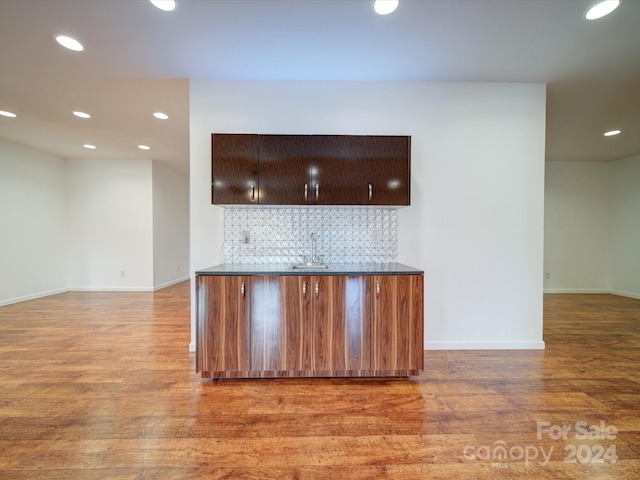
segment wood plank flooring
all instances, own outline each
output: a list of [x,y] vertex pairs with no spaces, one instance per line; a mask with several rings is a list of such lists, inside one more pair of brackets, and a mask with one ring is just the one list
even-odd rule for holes
[[[195,373],[194,356],[186,351],[190,339],[189,282],[151,293],[68,293],[0,308],[0,479],[229,479],[582,479],[640,479],[640,301],[608,295],[552,295],[545,297],[545,351],[425,351],[425,372],[409,379],[273,379],[205,381]],[[609,427],[608,436],[591,427],[592,439],[575,438],[583,426]],[[555,436],[563,426],[571,427],[565,438]],[[538,437],[538,421],[544,428]]]

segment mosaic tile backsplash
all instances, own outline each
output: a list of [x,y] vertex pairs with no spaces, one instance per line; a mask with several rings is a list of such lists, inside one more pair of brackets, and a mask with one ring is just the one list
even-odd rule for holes
[[322,255],[324,263],[384,263],[395,262],[397,257],[397,211],[393,209],[353,208],[314,208],[229,208],[224,211],[224,261],[232,263],[298,263],[302,255],[311,256],[311,234],[314,233],[316,244],[316,255]]

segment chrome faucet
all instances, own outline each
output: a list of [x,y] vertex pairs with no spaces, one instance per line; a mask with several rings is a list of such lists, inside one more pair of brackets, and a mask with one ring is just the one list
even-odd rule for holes
[[315,234],[311,232],[310,239],[310,256],[305,256],[307,255],[302,256],[303,264],[309,266],[323,265],[323,255],[316,255],[316,243]]

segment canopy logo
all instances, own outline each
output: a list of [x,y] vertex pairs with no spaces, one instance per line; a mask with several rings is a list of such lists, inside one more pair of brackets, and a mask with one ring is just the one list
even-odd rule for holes
[[[536,440],[569,441],[574,442],[564,445],[564,456],[556,459],[568,463],[592,464],[613,463],[617,461],[616,447],[615,442],[607,445],[594,444],[594,441],[611,441],[617,438],[618,431],[616,427],[601,420],[598,424],[590,424],[585,421],[579,421],[572,424],[554,425],[546,421],[536,421]],[[463,450],[463,457],[467,460],[492,462],[494,468],[509,468],[509,462],[521,462],[527,465],[534,462],[543,467],[549,464],[552,459],[556,445],[509,445],[503,440],[497,440],[490,445],[472,446],[466,446]],[[574,443],[576,441],[586,441],[589,443]]]

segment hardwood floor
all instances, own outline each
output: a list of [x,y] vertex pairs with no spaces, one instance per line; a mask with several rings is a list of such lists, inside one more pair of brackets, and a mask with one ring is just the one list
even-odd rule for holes
[[[545,351],[425,351],[425,372],[409,379],[272,379],[203,381],[195,372],[194,355],[189,353],[189,285],[184,283],[153,293],[68,293],[0,308],[0,479],[187,479],[191,478],[308,479],[580,479],[640,479],[640,300],[604,295],[554,295],[545,297]],[[579,438],[587,424],[605,428],[601,431],[591,428],[594,439]],[[563,426],[571,427],[566,440],[555,436]],[[537,422],[544,422],[538,439]]]

